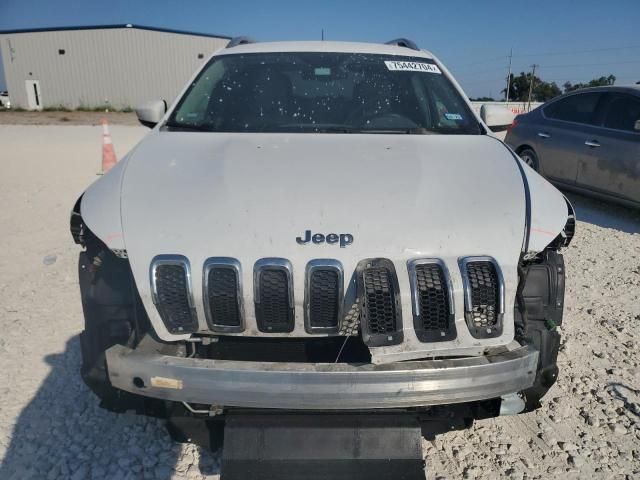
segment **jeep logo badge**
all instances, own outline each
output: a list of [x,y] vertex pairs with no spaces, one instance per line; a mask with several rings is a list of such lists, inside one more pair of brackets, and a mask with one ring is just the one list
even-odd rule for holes
[[326,235],[319,233],[312,234],[311,230],[306,230],[304,235],[296,238],[297,243],[301,245],[305,245],[311,242],[315,244],[320,244],[325,243],[332,245],[340,243],[339,244],[342,249],[353,243],[354,238],[352,234],[342,234],[330,233]]

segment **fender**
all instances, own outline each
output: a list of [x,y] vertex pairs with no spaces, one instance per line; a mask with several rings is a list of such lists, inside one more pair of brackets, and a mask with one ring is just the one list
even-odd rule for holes
[[79,211],[77,205],[73,213],[79,213],[82,219],[82,223],[110,249],[116,253],[125,251],[126,248],[120,213],[121,201],[121,187],[124,174],[130,158],[130,153],[121,160],[110,170],[88,187],[79,200]]
[[526,248],[524,252],[526,256],[538,253],[551,246],[568,246],[573,236],[575,225],[575,211],[567,198],[554,186],[521,160],[518,156],[517,160],[522,167],[524,176],[529,185],[531,217],[528,234],[528,242],[525,242]]
[[568,246],[575,232],[575,210],[567,198],[554,186],[537,172],[529,166],[506,144],[498,139],[510,152],[520,171],[525,188],[526,202],[526,209],[525,228],[522,251],[525,257],[532,257],[552,246],[556,248]]

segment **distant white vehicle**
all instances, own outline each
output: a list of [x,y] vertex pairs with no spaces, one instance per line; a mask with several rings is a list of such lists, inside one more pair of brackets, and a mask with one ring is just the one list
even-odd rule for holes
[[[142,397],[177,405],[172,414],[243,408],[327,411],[412,408],[428,417],[431,405],[459,406],[452,418],[470,419],[535,409],[557,377],[556,361],[564,301],[564,263],[560,250],[573,238],[574,212],[564,196],[493,136],[449,72],[435,56],[402,39],[385,45],[331,42],[249,43],[237,40],[213,55],[170,108],[160,99],[137,110],[140,121],[153,129],[129,155],[87,189],[72,211],[71,228],[74,239],[86,249],[80,254],[80,283],[86,321],[82,342],[84,378],[111,409],[122,410]],[[503,124],[502,112],[487,111]]]
[[0,106],[1,106],[5,108],[10,108],[11,104],[10,105],[10,100],[7,91],[4,91],[0,92]]

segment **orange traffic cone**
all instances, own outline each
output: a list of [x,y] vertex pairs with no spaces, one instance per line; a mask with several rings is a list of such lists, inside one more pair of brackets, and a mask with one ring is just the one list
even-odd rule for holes
[[103,129],[103,138],[102,161],[102,173],[105,173],[115,165],[117,161],[113,145],[111,136],[109,132],[107,120],[102,118],[101,122]]

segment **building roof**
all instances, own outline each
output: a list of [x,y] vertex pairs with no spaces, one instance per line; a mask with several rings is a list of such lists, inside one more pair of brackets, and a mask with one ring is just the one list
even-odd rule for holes
[[85,30],[117,29],[130,28],[168,33],[180,34],[216,38],[229,39],[233,38],[226,35],[220,35],[208,33],[188,31],[157,27],[146,26],[134,24],[109,24],[107,25],[71,26],[63,27],[55,27],[33,28],[9,30],[0,30],[0,34],[34,33],[41,32],[66,31]]

